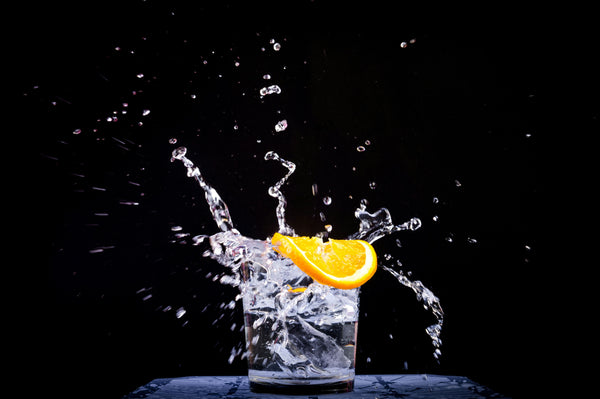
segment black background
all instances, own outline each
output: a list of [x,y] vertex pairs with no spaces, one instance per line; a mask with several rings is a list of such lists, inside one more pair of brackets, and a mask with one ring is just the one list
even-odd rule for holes
[[[288,221],[301,236],[323,231],[320,211],[333,226],[332,237],[344,238],[358,229],[352,213],[364,197],[372,210],[387,206],[397,224],[418,216],[424,224],[420,230],[390,236],[374,244],[381,260],[389,253],[439,297],[445,312],[441,363],[433,360],[431,342],[423,330],[434,321],[411,292],[381,270],[362,288],[357,373],[428,373],[464,375],[506,394],[512,394],[517,365],[522,361],[523,327],[517,316],[521,274],[536,266],[536,210],[540,99],[538,37],[515,29],[486,27],[486,13],[481,15],[482,25],[471,29],[435,29],[412,22],[409,10],[389,19],[390,9],[378,7],[343,9],[320,2],[299,2],[284,9],[268,3],[202,5],[148,0],[123,4],[107,2],[73,5],[59,3],[15,11],[20,20],[13,59],[17,59],[19,128],[35,162],[25,201],[36,217],[29,230],[39,245],[27,256],[44,258],[29,272],[42,280],[42,286],[25,292],[40,299],[25,316],[35,327],[35,351],[24,364],[29,374],[44,364],[40,384],[68,393],[117,398],[154,378],[174,376],[245,374],[245,360],[227,358],[243,341],[241,303],[233,310],[219,308],[234,298],[237,291],[205,277],[219,272],[221,266],[201,256],[202,248],[192,246],[189,237],[177,238],[171,228],[180,225],[190,236],[217,232],[201,192],[179,163],[169,163],[175,137],[228,204],[236,227],[246,235],[264,239],[276,231],[275,200],[267,195],[267,188],[284,175],[283,167],[262,158],[271,149],[298,165],[284,192],[288,200]],[[278,83],[283,93],[260,98],[259,88]],[[287,130],[275,133],[273,125],[283,118],[289,122]],[[273,51],[271,38],[281,44],[281,51]],[[333,198],[329,207],[322,202],[324,195]],[[179,319],[175,311],[183,307],[187,313]],[[342,10],[356,19],[343,21]]]

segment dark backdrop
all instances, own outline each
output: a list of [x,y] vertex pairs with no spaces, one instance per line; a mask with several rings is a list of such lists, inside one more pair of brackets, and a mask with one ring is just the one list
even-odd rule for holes
[[[16,101],[23,140],[34,147],[35,179],[28,182],[30,209],[35,210],[35,255],[44,258],[31,273],[43,280],[35,310],[30,310],[38,341],[26,371],[33,372],[42,360],[46,377],[39,382],[65,393],[86,392],[85,396],[118,397],[157,377],[245,373],[245,359],[227,360],[243,341],[241,303],[234,310],[221,309],[237,292],[210,279],[221,268],[191,244],[190,236],[217,232],[201,193],[180,164],[168,162],[175,137],[229,205],[236,227],[246,235],[264,239],[276,230],[275,201],[265,191],[285,172],[281,166],[262,160],[269,149],[296,163],[298,169],[286,187],[289,221],[299,234],[310,235],[323,230],[320,212],[333,227],[332,237],[346,237],[358,228],[352,212],[365,197],[371,210],[388,207],[396,224],[418,216],[424,224],[419,231],[400,233],[375,243],[381,262],[388,253],[439,297],[446,314],[440,363],[433,360],[431,344],[423,329],[434,321],[411,292],[381,270],[362,288],[357,373],[430,373],[464,375],[504,393],[512,394],[514,377],[522,356],[523,332],[516,315],[519,275],[534,264],[536,256],[535,209],[539,112],[538,41],[514,29],[436,30],[410,23],[410,15],[384,18],[393,11],[378,7],[349,10],[371,25],[349,22],[339,29],[340,9],[317,2],[300,2],[284,10],[264,3],[206,5],[151,1],[69,5],[57,3],[17,11],[20,21],[14,55],[19,69]],[[259,88],[278,83],[283,93],[260,98]],[[274,125],[286,118],[288,129],[275,133]],[[330,206],[321,202],[324,195],[333,198]],[[271,38],[282,46],[275,52]]]

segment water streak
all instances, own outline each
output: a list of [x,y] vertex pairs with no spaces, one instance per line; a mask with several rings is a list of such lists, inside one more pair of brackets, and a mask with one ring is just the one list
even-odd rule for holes
[[441,354],[440,347],[442,342],[440,338],[443,322],[444,314],[439,299],[419,280],[412,281],[405,276],[401,271],[397,271],[387,266],[380,266],[385,270],[394,276],[400,283],[414,291],[418,300],[423,302],[424,308],[430,310],[438,322],[426,328],[426,332],[431,339],[434,347],[434,351],[433,355],[437,360]]
[[294,163],[281,158],[278,154],[273,151],[270,151],[265,154],[265,160],[274,160],[279,161],[282,165],[288,169],[288,173],[279,181],[268,189],[269,195],[278,199],[278,204],[276,210],[276,214],[279,227],[279,233],[284,235],[293,236],[295,235],[294,229],[285,222],[285,210],[287,203],[281,189],[283,185],[294,172],[297,166]]
[[230,214],[226,204],[221,198],[217,191],[206,182],[202,176],[198,167],[194,165],[194,163],[185,156],[187,151],[186,147],[181,146],[173,151],[171,161],[180,160],[187,169],[187,176],[192,177],[196,180],[205,193],[205,197],[217,226],[223,231],[235,230],[234,229]]

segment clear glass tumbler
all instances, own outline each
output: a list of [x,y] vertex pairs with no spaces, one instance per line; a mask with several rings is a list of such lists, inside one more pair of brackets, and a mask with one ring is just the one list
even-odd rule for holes
[[244,282],[240,286],[243,300],[250,386],[253,392],[309,394],[320,394],[352,391],[354,383],[357,331],[358,326],[359,288],[344,290],[316,283],[288,259],[283,259],[273,252],[243,263],[241,269]]

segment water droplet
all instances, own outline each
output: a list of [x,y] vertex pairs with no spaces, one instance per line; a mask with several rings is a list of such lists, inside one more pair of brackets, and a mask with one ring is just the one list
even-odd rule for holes
[[312,190],[312,195],[315,196],[318,192],[318,185],[315,183],[313,183],[311,188]]
[[273,48],[275,51],[279,51],[281,49],[281,45],[279,43],[275,43],[273,44]]
[[399,246],[399,248],[402,247],[402,245],[400,239],[396,239],[395,242],[398,248]]
[[320,212],[319,215],[321,221],[324,222],[326,221],[326,215],[322,212]]
[[185,315],[186,311],[183,307],[180,307],[176,312],[176,316],[178,319]]
[[182,146],[183,147],[179,147],[172,152],[172,161],[175,159],[181,160],[184,158],[187,151],[187,148]]
[[419,229],[422,225],[422,223],[420,219],[415,217],[416,218],[411,218],[408,223],[408,226],[409,230],[414,231]]
[[457,187],[461,187],[462,185],[460,181],[458,180],[454,180],[455,186]]
[[237,61],[233,64],[237,67],[239,67],[240,63]]
[[408,45],[408,43],[403,41],[403,42],[400,43],[400,47],[402,48],[406,48]]
[[361,145],[356,148],[358,152],[363,152],[367,149],[363,146]]
[[264,159],[267,160],[275,160],[279,159],[279,157],[277,153],[273,151],[269,151],[265,154]]
[[277,85],[272,85],[270,86],[261,88],[260,91],[261,96],[264,96],[272,94],[280,94],[281,92],[281,88]]
[[267,80],[271,79],[271,75],[270,74],[266,74],[261,77],[265,80]]
[[439,199],[438,198],[434,196],[433,199],[433,203],[435,204],[439,203]]
[[331,232],[333,228],[334,227],[330,224],[328,224],[324,226],[326,231],[329,232]]
[[477,240],[473,238],[469,237],[468,236],[467,241],[468,243],[473,244],[477,243]]
[[144,75],[143,73],[140,73],[136,75],[137,77],[137,78],[141,79],[145,76]]
[[177,139],[175,138],[170,138],[169,141],[170,144],[175,144],[177,143]]
[[436,222],[439,220],[439,216],[435,215],[432,217],[432,219],[435,223]]
[[367,139],[366,141],[365,139],[365,145],[369,146],[370,144],[371,146],[371,141]]
[[75,129],[73,132],[74,135],[79,135],[82,131],[82,130],[78,128],[79,129]]
[[376,188],[376,182],[372,181],[374,182],[370,182],[369,184],[369,188],[373,190]]
[[184,230],[183,229],[183,228],[184,227],[176,225],[178,226],[173,226],[171,227],[171,231],[175,232],[180,231]]
[[332,202],[332,198],[328,196],[324,196],[326,197],[322,197],[324,198],[322,199],[324,204],[326,205],[330,205]]
[[148,109],[144,109],[142,113],[143,116],[145,116],[149,115],[151,111]]
[[286,130],[287,126],[288,128],[287,120],[284,119],[284,120],[278,122],[275,126],[275,131],[280,132]]

